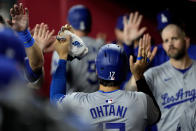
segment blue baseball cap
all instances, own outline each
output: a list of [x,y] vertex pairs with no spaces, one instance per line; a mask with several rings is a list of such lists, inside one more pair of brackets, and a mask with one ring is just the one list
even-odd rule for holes
[[0,56],[0,89],[10,84],[15,80],[19,80],[20,78],[22,81],[22,77],[20,76],[22,76],[20,72],[20,68],[17,66],[16,61],[12,60],[1,55]]
[[158,27],[157,27],[159,31],[163,30],[168,24],[171,24],[171,14],[168,10],[164,10],[164,11],[159,12],[157,16],[157,21]]
[[123,21],[123,17],[126,16],[127,18],[128,19],[129,19],[129,15],[121,15],[123,16],[119,16],[117,20],[116,27],[116,29],[118,29],[122,31],[123,31],[124,27]]
[[83,5],[76,5],[72,7],[71,7],[68,12],[68,18],[67,18],[69,23],[74,29],[84,31],[90,32],[91,31],[92,19],[91,14],[89,9]]

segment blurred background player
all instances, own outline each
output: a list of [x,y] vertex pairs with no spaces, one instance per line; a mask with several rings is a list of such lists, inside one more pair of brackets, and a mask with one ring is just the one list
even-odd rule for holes
[[[67,109],[66,108],[65,104],[70,102],[76,104],[80,110],[81,115],[85,114],[91,125],[98,128],[99,130],[108,129],[132,130],[137,131],[144,130],[145,126],[155,123],[159,120],[160,114],[158,107],[155,101],[152,100],[152,98],[145,94],[140,92],[129,92],[121,90],[120,89],[121,82],[125,79],[128,68],[127,58],[126,54],[120,46],[115,44],[108,44],[101,47],[97,56],[96,61],[96,68],[98,75],[100,84],[99,87],[99,91],[91,93],[76,92],[72,93],[66,93],[66,80],[68,76],[66,74],[66,68],[68,53],[69,52],[70,36],[66,36],[66,41],[56,41],[55,48],[58,53],[60,58],[57,69],[53,77],[51,88],[51,102],[55,104],[63,109]],[[138,60],[134,65],[133,60],[133,56],[130,60],[131,65],[134,76],[139,80],[143,78],[143,72],[146,67],[149,63],[143,59],[139,60],[140,57],[148,57],[151,61],[156,52],[154,50],[152,54],[147,49],[149,42],[150,37],[146,35],[140,42],[140,47],[138,56]],[[140,87],[142,88],[149,89],[145,85]]]
[[32,82],[39,81],[41,76],[42,76],[42,69],[44,61],[43,55],[42,52],[37,44],[38,41],[35,41],[28,29],[29,25],[29,16],[28,9],[23,7],[23,4],[21,3],[19,4],[15,4],[10,10],[11,20],[7,22],[11,27],[12,29],[16,31],[18,36],[23,43],[25,48],[25,52],[27,56],[26,60],[25,61],[25,67],[27,72],[26,75],[29,81]]
[[[93,92],[97,90],[98,90],[98,81],[95,68],[95,60],[97,53],[99,49],[102,45],[104,43],[97,43],[96,40],[88,36],[91,30],[92,21],[91,14],[88,8],[82,5],[75,5],[69,9],[68,15],[67,19],[69,24],[73,27],[73,32],[78,36],[81,38],[88,48],[88,54],[80,60],[76,59],[72,60],[71,62],[67,64],[67,85],[71,87],[70,91],[74,91]],[[57,53],[55,52],[53,53],[52,62],[52,74],[54,73],[57,67],[58,61],[59,58]]]
[[67,105],[67,109],[63,113],[58,111],[46,100],[42,100],[40,96],[35,92],[34,88],[27,88],[27,82],[24,78],[24,67],[26,66],[24,63],[26,54],[25,53],[24,43],[19,39],[15,31],[10,28],[4,26],[0,28],[0,120],[0,131],[13,131],[11,130],[19,131],[30,131],[34,130],[39,131],[47,131],[54,130],[58,131],[69,130],[78,130],[82,127],[85,131],[87,126],[79,121],[79,119],[75,119],[75,116],[70,105]]
[[[7,22],[12,28],[12,29],[16,31],[18,35],[22,42],[24,42],[25,52],[27,56],[25,59],[25,67],[26,75],[25,75],[30,83],[28,86],[35,88],[39,88],[42,86],[44,74],[43,69],[44,60],[42,51],[47,51],[48,49],[44,46],[53,41],[53,36],[54,30],[50,31],[49,30],[47,25],[43,23],[39,24],[36,25],[31,35],[28,28],[29,26],[29,18],[28,9],[23,7],[22,3],[19,4],[15,4],[10,10],[11,20]],[[6,26],[5,23],[4,26]],[[42,49],[45,48],[47,49]]]

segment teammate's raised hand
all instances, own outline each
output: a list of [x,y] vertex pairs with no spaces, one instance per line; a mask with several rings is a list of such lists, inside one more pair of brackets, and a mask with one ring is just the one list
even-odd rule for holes
[[29,13],[27,8],[24,9],[23,5],[21,2],[19,5],[15,4],[13,8],[10,9],[10,14],[12,18],[12,20],[8,22],[13,29],[17,31],[23,31],[27,29],[29,25]]
[[40,24],[36,24],[35,28],[34,29],[33,37],[36,41],[40,48],[43,52],[48,52],[54,50],[51,48],[55,48],[53,46],[53,44],[55,41],[55,37],[53,36],[54,32],[54,30],[50,31],[48,28],[47,24],[42,23]]
[[71,40],[71,36],[67,35],[66,34],[65,39],[60,40],[56,40],[54,44],[55,50],[56,50],[58,54],[60,59],[62,59],[67,60],[68,52],[69,54]]
[[139,29],[143,16],[141,15],[137,12],[133,13],[130,13],[129,19],[128,20],[126,16],[123,17],[124,31],[123,29],[124,41],[127,45],[131,45],[134,40],[138,38],[145,32],[146,28],[147,27],[141,27],[143,28]]
[[137,59],[135,63],[133,61],[133,56],[130,56],[130,61],[129,59],[130,65],[130,69],[135,78],[136,81],[142,78],[143,76],[143,74],[147,67],[154,57],[157,51],[157,47],[154,48],[152,52],[151,51],[151,39],[150,35],[146,34],[143,36],[144,37],[140,39],[139,44],[138,54]]

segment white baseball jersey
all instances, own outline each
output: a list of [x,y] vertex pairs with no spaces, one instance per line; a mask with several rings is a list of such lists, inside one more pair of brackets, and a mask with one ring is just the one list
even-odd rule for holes
[[162,115],[160,120],[157,125],[159,131],[175,131],[181,115],[184,111],[185,107],[186,107],[195,101],[196,85],[196,61],[193,60],[193,63],[189,70],[187,70],[184,74],[179,71],[173,67],[169,61],[159,66],[151,68],[144,73],[145,77],[148,84],[160,108]]
[[119,90],[115,90],[115,91],[108,92],[98,91],[91,93],[83,93],[81,92],[73,93],[63,96],[58,102],[58,107],[61,109],[66,109],[67,102],[68,103],[74,103],[78,106],[77,109],[79,109],[81,115],[85,114],[86,119],[88,119],[91,125],[99,131],[105,130],[118,131],[141,131],[145,129],[145,128],[148,124],[152,124],[157,121],[159,115],[158,110],[154,105],[152,99],[148,96],[141,92],[136,92]]
[[[97,91],[99,86],[98,83],[98,79],[96,73],[95,64],[95,60],[99,49],[102,45],[104,43],[97,43],[96,40],[93,39],[89,37],[81,37],[81,38],[88,48],[88,54],[80,60],[76,59],[72,60],[71,62],[67,62],[67,86],[69,91],[72,92],[92,92]],[[53,53],[51,70],[52,74],[53,74],[57,67],[59,58],[57,53],[55,52]],[[72,88],[69,88],[70,87]]]
[[196,131],[196,103],[194,102],[193,104],[186,108],[182,114],[182,116],[180,118],[179,123],[177,129],[177,131]]

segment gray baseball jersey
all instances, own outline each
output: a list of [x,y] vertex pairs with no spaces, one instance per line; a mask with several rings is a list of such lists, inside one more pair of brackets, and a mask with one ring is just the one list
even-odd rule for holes
[[179,71],[173,67],[170,63],[170,61],[169,61],[159,66],[151,68],[144,73],[144,75],[149,86],[160,108],[162,115],[160,120],[157,125],[159,131],[175,131],[181,115],[184,111],[184,109],[194,101],[195,101],[196,85],[196,61],[193,61],[193,63],[189,70],[184,73],[184,74]]
[[81,113],[79,114],[85,114],[86,120],[87,118],[92,126],[100,131],[104,130],[121,131],[140,131],[144,130],[147,125],[156,122],[158,118],[158,111],[150,97],[141,92],[137,92],[118,90],[114,90],[116,91],[108,92],[98,91],[91,93],[84,93],[80,92],[74,93],[69,94],[61,98],[58,102],[58,107],[61,109],[65,109],[67,108],[62,106],[67,104],[68,103],[74,103],[79,106],[77,107]]
[[[69,91],[72,92],[92,92],[97,91],[99,86],[98,83],[98,79],[96,73],[95,64],[95,60],[99,49],[102,45],[104,43],[97,43],[96,40],[93,39],[89,37],[81,37],[81,38],[84,42],[88,48],[88,54],[80,60],[76,59],[72,60],[72,61],[67,63],[67,86]],[[53,53],[52,62],[52,74],[53,74],[57,67],[59,58],[57,53],[55,52]],[[72,88],[69,88],[70,87]]]
[[177,129],[177,131],[196,131],[196,104],[194,101],[194,103],[190,105],[190,106],[186,108],[182,114],[182,116],[180,118],[179,123]]

